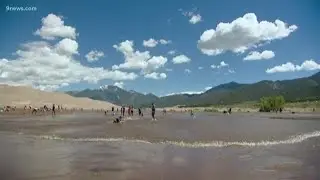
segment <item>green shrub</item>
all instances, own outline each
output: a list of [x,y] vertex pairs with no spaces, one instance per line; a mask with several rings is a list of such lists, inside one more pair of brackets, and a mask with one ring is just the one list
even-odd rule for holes
[[270,97],[262,97],[260,100],[260,111],[263,112],[268,112],[272,111],[277,112],[282,110],[285,104],[285,101],[283,96],[274,96]]

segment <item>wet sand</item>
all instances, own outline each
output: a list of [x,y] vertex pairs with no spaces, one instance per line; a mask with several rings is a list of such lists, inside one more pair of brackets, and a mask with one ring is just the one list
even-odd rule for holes
[[[224,115],[217,113],[199,113],[194,120],[186,113],[169,113],[165,116],[158,114],[157,121],[152,123],[149,113],[143,119],[135,116],[120,124],[112,124],[113,117],[102,113],[85,113],[78,112],[69,114],[62,114],[55,117],[22,115],[6,116],[0,115],[0,179],[133,179],[233,179],[304,179],[312,180],[320,179],[320,114],[284,114],[234,113],[230,115]],[[288,116],[292,119],[282,119]]]

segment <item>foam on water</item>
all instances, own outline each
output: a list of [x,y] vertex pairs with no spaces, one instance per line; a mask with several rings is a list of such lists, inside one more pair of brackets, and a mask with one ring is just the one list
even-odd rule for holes
[[193,148],[216,147],[242,146],[247,147],[252,147],[271,146],[285,144],[294,144],[302,142],[310,138],[319,137],[320,135],[320,131],[313,131],[315,132],[311,132],[299,135],[292,136],[287,139],[283,140],[274,140],[270,141],[270,140],[254,142],[246,141],[239,141],[229,142],[223,141],[201,142],[194,142],[174,141],[170,141],[152,142],[144,140],[133,139],[117,138],[64,138],[57,136],[46,136],[48,135],[40,136],[35,137],[47,140],[59,140],[63,141],[86,142],[115,142],[124,141],[137,143],[152,144],[158,144],[173,145],[183,147]]

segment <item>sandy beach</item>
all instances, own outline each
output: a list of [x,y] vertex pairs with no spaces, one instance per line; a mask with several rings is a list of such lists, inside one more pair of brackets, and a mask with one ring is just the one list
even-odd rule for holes
[[0,150],[0,179],[122,179],[243,179],[306,179],[315,180],[320,178],[319,167],[320,137],[320,114],[312,113],[296,114],[234,113],[230,115],[224,115],[220,113],[197,113],[194,119],[187,113],[167,113],[167,116],[157,111],[157,121],[152,122],[148,111],[143,118],[136,116],[126,118],[124,123],[112,124],[114,118],[110,113],[106,116],[101,112],[76,112],[65,114],[59,114],[55,117],[49,116],[14,115],[0,115],[0,142],[2,146]]

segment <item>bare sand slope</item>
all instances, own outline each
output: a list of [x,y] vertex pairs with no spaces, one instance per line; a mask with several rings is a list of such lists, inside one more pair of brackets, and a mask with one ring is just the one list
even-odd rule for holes
[[118,108],[118,106],[108,102],[89,99],[90,98],[78,98],[70,96],[70,95],[59,92],[49,92],[43,91],[26,86],[14,86],[4,85],[0,84],[0,105],[3,106],[7,105],[14,106],[18,108],[24,107],[26,105],[30,105],[36,107],[42,106],[46,104],[50,106],[54,103],[59,105],[60,104],[68,108],[80,108],[89,109],[93,108],[98,109],[105,108],[109,109],[113,106]]

